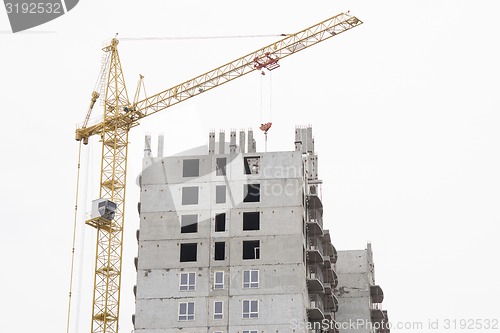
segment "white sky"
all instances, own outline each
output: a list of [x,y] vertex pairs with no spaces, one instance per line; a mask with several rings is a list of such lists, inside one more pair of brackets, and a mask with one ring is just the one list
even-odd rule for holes
[[[2,305],[2,332],[61,332],[65,331],[78,145],[73,139],[75,126],[83,120],[100,66],[101,43],[119,31],[119,37],[243,35],[293,33],[348,9],[365,23],[361,26],[285,59],[272,76],[272,127],[269,136],[269,150],[293,150],[294,125],[313,125],[323,187],[326,225],[331,231],[336,249],[363,249],[370,240],[373,245],[377,281],[385,291],[384,306],[393,322],[422,322],[425,328],[429,320],[439,319],[441,333],[445,319],[499,319],[498,246],[500,187],[499,128],[500,85],[499,8],[497,1],[268,1],[259,0],[237,4],[233,1],[112,1],[82,0],[70,13],[25,33],[11,34],[6,12],[0,9],[0,79],[2,114],[0,128],[1,174],[5,176],[0,189],[3,230],[0,234]],[[141,169],[144,133],[165,133],[167,154],[206,143],[209,129],[253,128],[257,133],[260,120],[261,77],[255,72],[147,119],[131,131],[121,321],[121,332],[130,332],[134,303],[132,287],[136,279],[133,258],[138,250],[134,235],[139,223],[136,204],[139,199],[135,178]],[[131,97],[140,73],[145,75],[148,94],[158,92],[270,43],[274,38],[138,42],[120,42],[120,53]],[[73,315],[73,326],[79,324],[79,332],[87,332],[90,319],[90,296],[92,291],[94,232],[89,226],[79,230],[77,259],[86,258],[81,268],[78,260],[75,288],[73,309],[82,315]],[[90,153],[88,203],[97,196],[100,144],[93,138]],[[264,150],[263,137],[258,133],[258,148]],[[418,330],[393,329],[393,332],[413,332]]]

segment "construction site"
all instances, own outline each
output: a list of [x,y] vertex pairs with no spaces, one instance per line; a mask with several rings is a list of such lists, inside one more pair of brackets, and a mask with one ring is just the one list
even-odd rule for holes
[[[131,319],[134,332],[239,332],[246,333],[269,332],[336,332],[352,330],[354,322],[356,332],[390,333],[387,311],[381,309],[384,293],[375,282],[371,243],[362,251],[340,251],[339,272],[336,267],[339,255],[323,222],[322,181],[319,177],[318,155],[315,151],[312,126],[296,127],[292,151],[268,151],[268,133],[272,128],[272,121],[261,121],[259,129],[264,135],[264,151],[258,149],[253,130],[230,131],[227,141],[224,129],[209,132],[207,146],[164,157],[164,136],[159,136],[156,156],[152,152],[151,135],[145,138],[143,168],[138,180],[141,196],[138,205],[140,224],[137,234],[138,252],[134,261],[137,274],[137,282],[133,289],[136,309]],[[361,25],[360,19],[346,11],[293,34],[281,34],[282,39],[210,71],[151,96],[147,96],[143,74],[139,79],[133,100],[129,99],[118,49],[120,40],[114,37],[103,48],[104,53],[97,89],[92,92],[88,112],[75,137],[80,143],[80,152],[93,136],[99,136],[102,145],[99,198],[92,201],[90,217],[84,223],[96,229],[96,245],[91,325],[91,332],[118,332],[121,293],[122,255],[124,243],[125,209],[129,131],[139,125],[140,120],[252,72],[259,72],[263,76],[279,68],[285,58]],[[101,122],[92,123],[92,112],[99,99],[105,110]],[[72,280],[68,308],[68,333],[70,329]],[[75,212],[75,238],[78,216],[78,191]]]

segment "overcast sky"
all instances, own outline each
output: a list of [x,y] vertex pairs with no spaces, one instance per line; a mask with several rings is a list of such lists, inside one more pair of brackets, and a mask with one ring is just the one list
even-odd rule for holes
[[[102,42],[119,33],[118,37],[215,36],[293,33],[348,9],[365,24],[283,60],[279,69],[264,77],[264,100],[271,98],[271,112],[266,102],[261,119],[261,76],[255,72],[144,120],[141,125],[131,131],[120,330],[130,332],[134,301],[132,289],[136,279],[133,258],[138,250],[134,232],[138,227],[137,201],[140,195],[134,181],[141,169],[144,133],[165,134],[166,153],[170,154],[206,143],[209,129],[253,128],[256,132],[262,119],[274,122],[269,136],[268,150],[293,150],[295,125],[312,125],[319,161],[326,225],[338,250],[365,248],[367,241],[372,241],[377,281],[386,293],[383,305],[393,322],[422,322],[425,328],[429,320],[440,320],[440,329],[417,332],[447,332],[443,325],[446,319],[500,319],[498,274],[500,199],[500,83],[499,8],[498,1],[255,1],[240,3],[233,1],[110,1],[82,0],[70,13],[24,33],[11,34],[6,12],[0,9],[0,77],[2,116],[0,124],[0,171],[4,178],[0,190],[3,230],[0,234],[2,303],[2,332],[64,332],[66,321],[78,145],[74,139],[75,126],[84,119],[100,66]],[[145,75],[147,94],[163,90],[277,40],[277,38],[251,38],[165,41],[121,41],[119,48],[129,93],[133,97],[139,73]],[[79,219],[72,326],[83,332],[89,331],[93,270],[94,231]],[[86,211],[97,194],[100,144],[96,137],[84,151],[82,196],[87,198]],[[257,148],[264,150],[263,134],[257,134]],[[393,329],[393,333],[415,331]]]

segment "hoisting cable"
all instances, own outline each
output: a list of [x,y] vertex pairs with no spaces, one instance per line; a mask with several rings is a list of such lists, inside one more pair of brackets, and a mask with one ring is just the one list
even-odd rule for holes
[[67,333],[69,333],[71,313],[72,290],[73,286],[73,279],[75,256],[76,230],[77,226],[78,212],[79,186],[80,180],[80,171],[81,153],[82,141],[79,141],[79,143],[77,169],[76,193],[75,198],[74,219],[73,230],[72,251],[71,258],[71,265],[69,287],[68,303],[67,324]]
[[175,36],[153,37],[130,37],[118,38],[122,41],[137,41],[158,40],[191,40],[214,39],[225,39],[248,38],[252,38],[275,37],[285,37],[289,34],[264,34],[262,35],[232,35],[210,36]]
[[272,123],[272,71],[270,71],[269,86],[269,122]]
[[262,125],[263,121],[263,76],[266,75],[262,72],[260,76],[260,122]]
[[[266,124],[272,124],[272,71],[270,71],[269,74],[269,122]],[[265,133],[265,150],[267,153],[267,147],[268,139],[267,135],[270,128],[270,125],[268,129]]]
[[263,82],[263,76],[266,75],[263,70],[261,73],[261,122],[260,129],[264,132],[265,138],[265,152],[267,152],[267,136],[268,132],[272,125],[271,119],[272,99],[272,76],[271,71],[269,71],[271,76],[270,75],[269,84],[269,112],[268,110],[269,116],[269,121],[265,123],[263,121],[263,110],[264,108],[263,103],[264,105],[263,98],[264,93]]
[[101,69],[94,85],[94,91],[97,91],[100,87],[100,85],[99,85],[103,78],[106,74],[106,70],[108,66],[109,62],[109,57],[110,59],[111,52],[107,52],[105,56],[105,59],[102,60]]
[[[268,132],[266,129],[265,134],[265,151],[267,154],[267,142],[268,144],[267,140],[268,142],[267,138],[268,140],[267,133]],[[271,72],[270,70],[270,74],[271,76]]]
[[[77,315],[75,319],[73,316],[74,328],[74,333],[79,331],[81,297],[82,293],[81,291],[83,282],[82,277],[84,261],[85,243],[85,229],[84,224],[80,223],[79,224],[80,241],[79,239],[80,246],[78,248],[79,252],[80,250],[79,263],[76,268],[77,272],[78,283],[76,286],[76,297],[73,303],[74,311]],[[82,191],[80,193],[80,197],[85,198],[83,205],[79,207],[80,213],[80,218],[84,217],[85,221],[88,195],[88,188],[93,188],[93,168],[89,167],[89,165],[93,165],[91,158],[92,149],[93,145],[88,145],[87,154],[84,165],[84,175],[83,182],[84,186]]]

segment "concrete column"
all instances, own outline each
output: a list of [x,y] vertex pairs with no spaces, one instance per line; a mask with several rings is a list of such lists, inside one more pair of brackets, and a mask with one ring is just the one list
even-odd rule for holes
[[231,130],[230,135],[230,153],[232,154],[236,153],[236,147],[237,149],[236,142],[236,130]]
[[149,134],[145,135],[145,142],[144,153],[144,157],[151,157],[151,136],[152,135]]
[[254,130],[250,129],[248,131],[248,150],[247,148],[248,153],[255,153],[256,151],[256,143],[254,139],[253,138],[253,131]]
[[240,153],[245,153],[245,132],[244,130],[240,130],[239,137],[240,144],[239,145],[240,149]]
[[214,154],[215,152],[215,131],[212,131],[212,129],[209,133],[209,142],[208,147],[209,149],[208,154]]
[[219,134],[219,154],[225,154],[225,133],[222,129]]
[[301,128],[297,127],[295,129],[295,151],[302,151],[302,141]]
[[163,157],[164,149],[164,135],[162,134],[161,133],[158,137],[158,157]]
[[311,152],[312,153],[314,151],[313,144],[312,128],[313,127],[309,126],[304,130],[306,131],[307,139],[307,152]]

